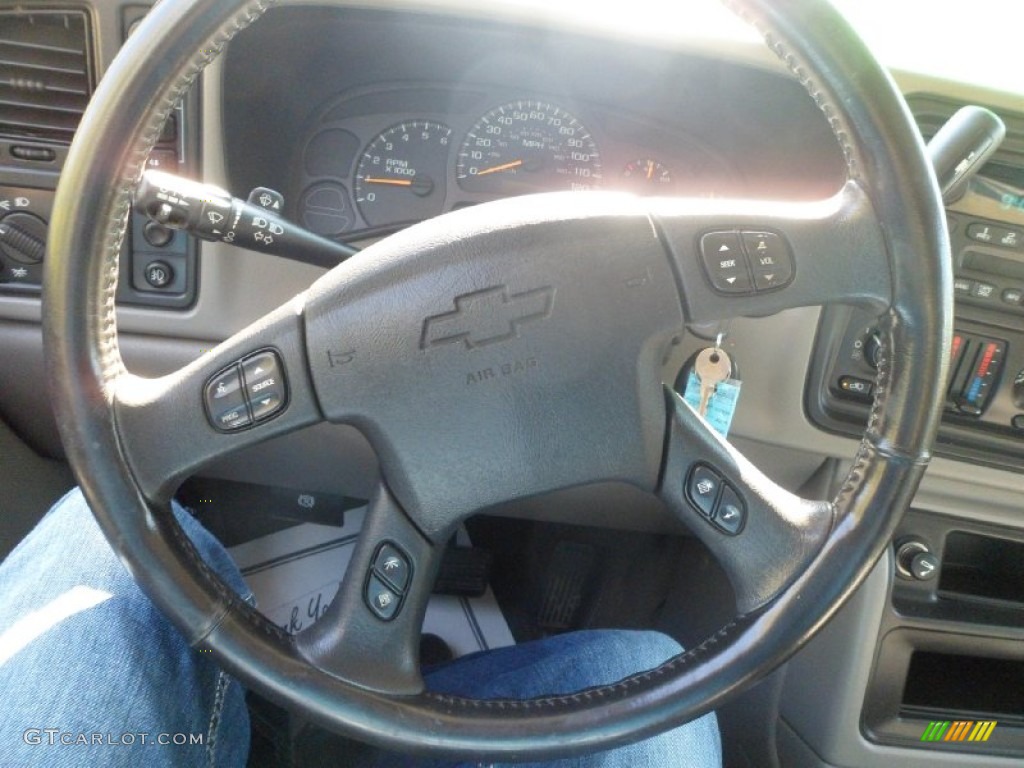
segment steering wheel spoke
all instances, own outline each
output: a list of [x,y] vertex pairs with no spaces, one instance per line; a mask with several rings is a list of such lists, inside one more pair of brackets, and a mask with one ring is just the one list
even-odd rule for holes
[[443,546],[427,539],[414,525],[385,485],[381,484],[371,500],[360,537],[337,595],[323,616],[312,626],[297,637],[298,650],[318,669],[364,688],[401,695],[420,693],[424,689],[419,667],[419,642],[426,608],[433,586]]
[[885,307],[891,302],[891,279],[887,248],[873,208],[861,184],[850,180],[832,199],[810,203],[762,201],[658,199],[652,202],[652,214],[675,261],[684,288],[687,320],[691,323],[710,323],[733,317],[764,315],[795,307],[840,303]]
[[132,470],[144,494],[153,502],[165,501],[183,479],[207,462],[265,439],[316,423],[321,417],[309,377],[303,338],[302,297],[297,298],[234,335],[184,368],[158,379],[146,379],[123,373],[114,384],[114,406],[125,454],[131,458]]
[[719,437],[697,413],[676,393],[666,390],[669,406],[665,460],[658,494],[670,508],[713,552],[729,576],[735,591],[739,613],[745,614],[760,608],[777,596],[816,555],[830,532],[833,520],[833,508],[829,502],[805,500],[783,489],[761,472],[727,441]]

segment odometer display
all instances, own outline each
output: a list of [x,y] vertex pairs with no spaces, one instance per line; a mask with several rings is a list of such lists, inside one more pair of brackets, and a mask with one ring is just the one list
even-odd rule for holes
[[465,191],[509,195],[544,191],[596,189],[601,185],[602,167],[598,151],[589,131],[572,115],[559,107],[539,101],[520,101],[504,105],[490,111],[479,120],[468,133],[459,151],[456,172],[458,183]]

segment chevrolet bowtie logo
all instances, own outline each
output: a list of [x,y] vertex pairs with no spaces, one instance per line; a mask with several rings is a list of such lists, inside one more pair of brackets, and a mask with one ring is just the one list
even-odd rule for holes
[[532,321],[543,320],[551,314],[555,292],[552,287],[544,287],[520,293],[510,294],[505,286],[498,286],[459,296],[454,299],[455,310],[427,318],[424,323],[420,347],[424,349],[445,344],[463,342],[467,348],[481,347],[518,337],[522,326]]

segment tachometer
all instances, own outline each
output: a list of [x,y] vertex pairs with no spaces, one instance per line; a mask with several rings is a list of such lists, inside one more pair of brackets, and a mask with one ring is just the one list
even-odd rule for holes
[[360,213],[369,225],[376,226],[427,219],[442,213],[445,196],[445,184],[450,147],[451,129],[438,123],[426,121],[411,121],[388,128],[369,144],[360,158],[356,171],[355,194]]
[[539,101],[520,101],[504,105],[490,111],[479,120],[468,133],[459,151],[456,172],[459,184],[466,191],[511,195],[550,190],[585,190],[597,188],[603,176],[599,153],[589,131],[572,115],[559,107]]

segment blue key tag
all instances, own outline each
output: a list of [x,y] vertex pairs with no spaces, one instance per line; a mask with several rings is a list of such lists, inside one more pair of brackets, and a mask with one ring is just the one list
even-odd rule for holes
[[[730,378],[719,383],[714,393],[709,400],[705,419],[713,429],[723,437],[727,437],[738,402],[741,386],[740,380]],[[687,377],[684,399],[690,406],[699,411],[701,395],[701,388],[700,381],[695,372],[691,371]]]

